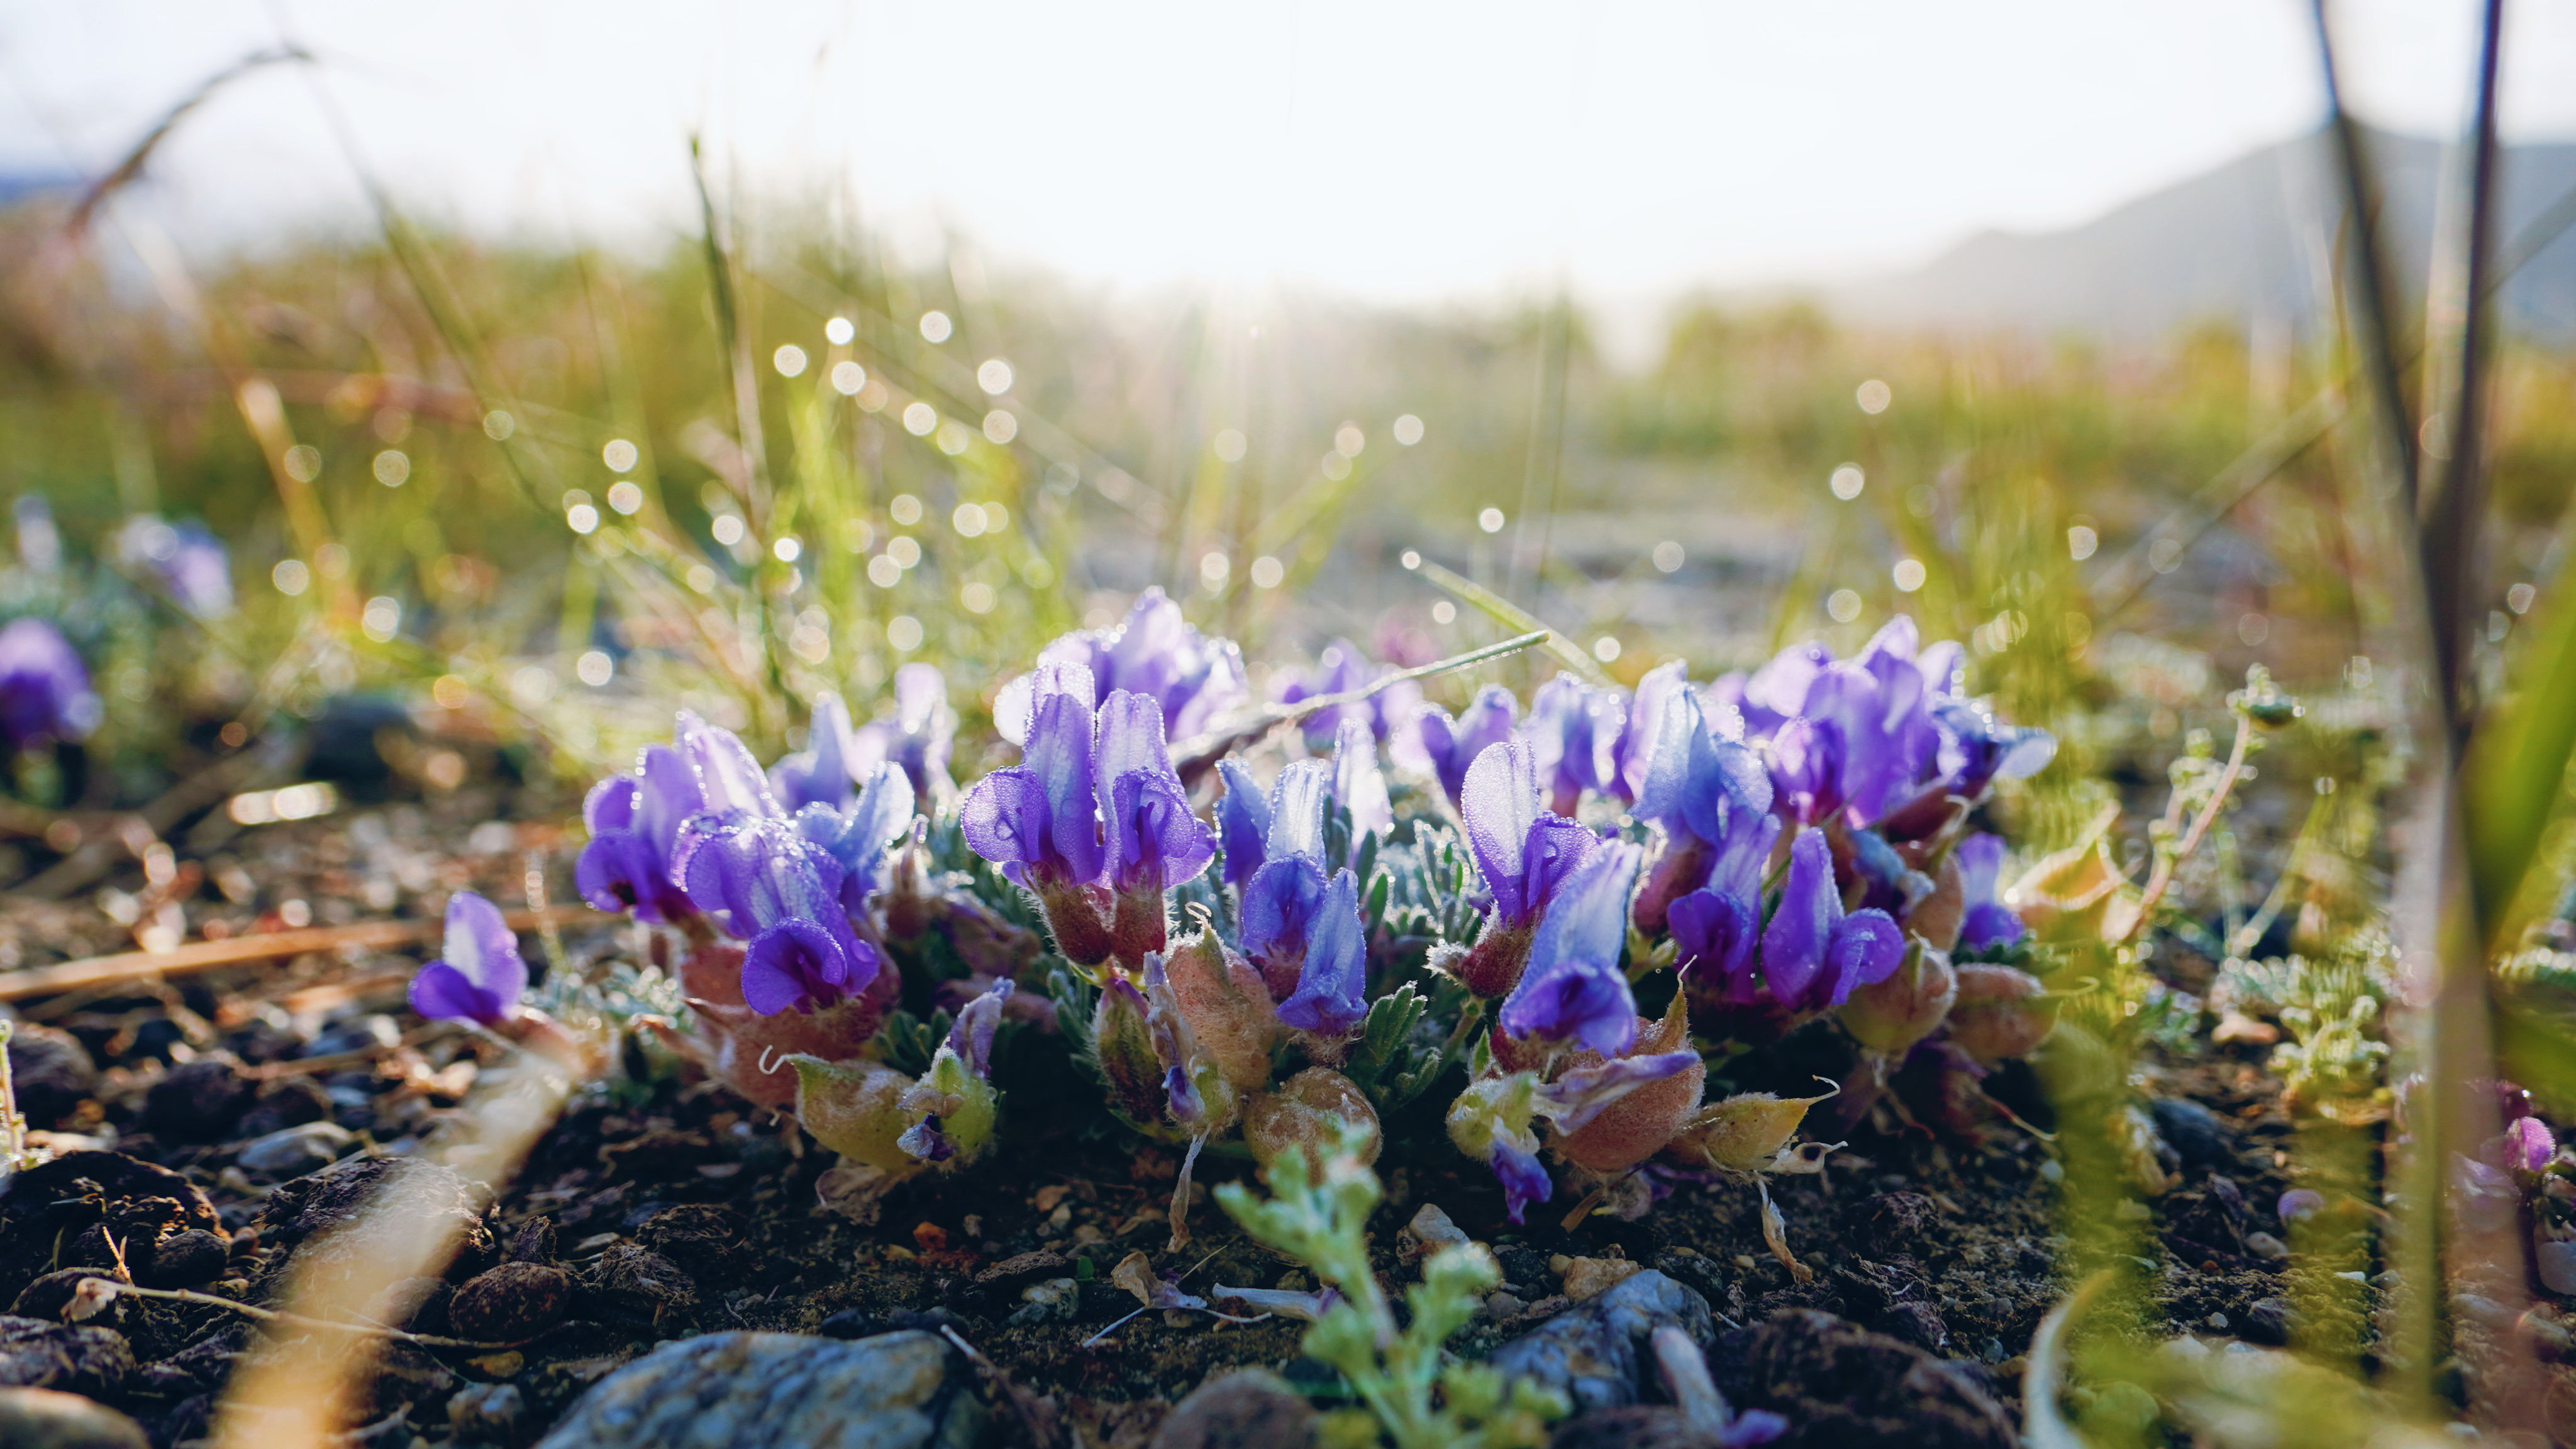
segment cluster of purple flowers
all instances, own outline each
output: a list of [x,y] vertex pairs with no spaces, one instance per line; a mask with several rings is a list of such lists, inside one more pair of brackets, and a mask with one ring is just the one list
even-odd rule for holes
[[13,754],[51,740],[76,740],[86,737],[98,724],[104,712],[80,657],[53,622],[29,615],[0,626],[0,742]]

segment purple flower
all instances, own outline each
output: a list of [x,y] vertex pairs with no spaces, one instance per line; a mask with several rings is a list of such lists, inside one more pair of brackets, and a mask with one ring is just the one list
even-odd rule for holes
[[425,1018],[466,1021],[496,1028],[513,1018],[528,982],[528,969],[499,909],[480,895],[460,890],[449,898],[441,958],[424,964],[408,988],[412,1009]]
[[1674,900],[1669,909],[1669,929],[1677,948],[1676,967],[1687,980],[1694,971],[1711,972],[1724,986],[1724,999],[1741,1004],[1752,1002],[1758,993],[1753,964],[1760,931],[1759,906],[1747,895],[1702,888]]
[[1486,749],[1511,737],[1518,710],[1517,701],[1509,690],[1498,684],[1485,686],[1455,721],[1439,706],[1425,706],[1417,716],[1415,727],[1420,748],[1453,807],[1463,806],[1465,777],[1470,766]]
[[2012,946],[2022,938],[2025,928],[2018,915],[1996,898],[2005,842],[1995,834],[1979,832],[1970,835],[1957,845],[1952,856],[1961,873],[1965,906],[1959,939],[1960,946],[1970,951]]
[[1350,814],[1353,831],[1385,833],[1393,827],[1393,812],[1387,782],[1379,766],[1375,741],[1366,722],[1357,718],[1345,718],[1334,735],[1332,792],[1336,804]]
[[1057,890],[1094,883],[1101,877],[1106,859],[1098,831],[1093,774],[1093,680],[1081,665],[1050,664],[1034,672],[1022,764],[991,772],[967,793],[959,814],[962,834],[978,855],[999,865],[1014,883],[1034,889]]
[[916,799],[908,776],[896,763],[889,761],[877,764],[861,790],[841,809],[820,803],[807,805],[793,817],[798,831],[829,854],[842,870],[839,898],[846,913],[855,916],[864,914],[869,898],[885,885],[884,871],[896,845],[910,833],[915,820]]
[[1640,1056],[1618,1057],[1565,1071],[1536,1090],[1537,1111],[1549,1118],[1560,1133],[1573,1134],[1592,1122],[1600,1113],[1635,1090],[1687,1070],[1701,1062],[1696,1051],[1686,1049]]
[[53,623],[33,616],[18,618],[0,630],[0,739],[13,753],[52,739],[72,740],[86,737],[102,718],[102,707],[80,658]]
[[937,803],[952,797],[955,786],[948,772],[957,719],[948,704],[944,678],[936,667],[923,661],[899,666],[894,675],[895,710],[854,731],[844,752],[854,778],[864,778],[868,766],[883,759],[901,766],[918,800]]
[[1839,733],[1842,769],[1839,791],[1855,826],[1866,825],[1909,796],[1938,748],[1939,735],[1928,713],[1930,687],[1915,659],[1919,637],[1912,619],[1900,616],[1883,626],[1857,658],[1822,669],[1810,686],[1802,715],[1812,720],[1833,722]]
[[1665,844],[1633,914],[1638,928],[1650,935],[1666,927],[1670,905],[1677,897],[1706,885],[1722,866],[1738,896],[1747,895],[1764,871],[1782,825],[1772,811],[1774,782],[1757,755],[1741,742],[1719,738],[1705,727],[1700,699],[1686,687],[1660,691],[1663,722],[1655,732],[1656,747],[1639,778],[1635,814],[1661,828]]
[[1583,790],[1609,791],[1617,777],[1616,751],[1625,717],[1625,704],[1616,691],[1591,689],[1570,674],[1558,674],[1538,688],[1518,735],[1533,745],[1538,773],[1546,784],[1552,811],[1570,817],[1576,815]]
[[1186,793],[1170,762],[1160,707],[1151,696],[1119,690],[1110,694],[1099,710],[1093,770],[1111,848],[1108,861],[1111,884],[1119,893],[1160,895],[1166,888],[1196,878],[1214,855],[1216,835],[1192,815]]
[[1605,1057],[1616,1057],[1635,1043],[1636,1007],[1619,960],[1626,940],[1628,896],[1635,880],[1640,850],[1623,842],[1603,843],[1565,882],[1534,938],[1525,971],[1501,1009],[1497,1023],[1506,1038],[1560,1044],[1578,1042]]
[[770,769],[767,777],[771,790],[789,812],[795,812],[816,804],[837,811],[851,801],[859,751],[846,705],[836,693],[817,695],[809,715],[809,748],[779,759]]
[[1534,1154],[1523,1150],[1497,1136],[1489,1156],[1488,1165],[1505,1190],[1507,1220],[1517,1225],[1523,1223],[1525,1210],[1529,1204],[1545,1201],[1553,1195],[1554,1187],[1545,1169]]
[[1005,686],[994,707],[996,728],[1013,743],[1026,743],[1042,674],[1048,666],[1079,666],[1096,692],[1085,702],[1098,708],[1111,693],[1124,691],[1153,697],[1171,737],[1187,738],[1205,731],[1218,717],[1252,699],[1239,650],[1231,641],[1208,638],[1186,622],[1179,607],[1158,586],[1141,593],[1123,623],[1112,629],[1079,632],[1061,637],[1040,653],[1037,670]]
[[[1319,752],[1335,745],[1346,722],[1357,721],[1366,724],[1373,742],[1390,742],[1401,724],[1411,720],[1421,709],[1421,690],[1413,681],[1400,681],[1356,704],[1329,706],[1302,719],[1300,727],[1310,749]],[[1346,693],[1366,687],[1391,670],[1371,663],[1351,641],[1337,638],[1320,652],[1314,672],[1291,675],[1280,690],[1280,702],[1293,705],[1309,699]]]
[[2053,759],[2057,741],[2044,729],[2000,724],[1987,709],[1964,700],[1946,698],[1933,705],[1932,716],[1938,731],[1937,763],[1946,791],[1974,800],[1982,796],[1995,778],[2018,779],[2036,773]]
[[2513,1120],[2492,1143],[2488,1155],[2491,1160],[2505,1167],[2530,1173],[2539,1173],[2554,1160],[2557,1152],[2556,1139],[2548,1126],[2536,1117],[2527,1116]]
[[1540,810],[1534,750],[1528,740],[1518,738],[1488,747],[1466,774],[1460,813],[1480,872],[1495,903],[1497,925],[1523,930],[1538,918],[1562,885],[1593,852],[1599,838],[1577,821]]
[[1842,1004],[1855,988],[1887,978],[1903,960],[1904,934],[1883,910],[1866,909],[1844,914],[1830,849],[1821,830],[1803,830],[1792,843],[1788,873],[1778,907],[1764,933],[1761,953],[1763,977],[1776,998],[1792,1011],[1812,1011]]
[[1216,765],[1225,790],[1215,804],[1216,825],[1222,852],[1221,880],[1226,885],[1241,888],[1266,861],[1266,840],[1271,824],[1273,807],[1270,798],[1262,794],[1249,769],[1236,759],[1227,756]]
[[215,536],[196,525],[171,525],[148,513],[131,518],[119,531],[117,542],[120,558],[130,568],[149,571],[182,610],[199,619],[216,619],[232,612],[234,600],[227,550]]
[[742,814],[698,816],[698,829],[687,834],[673,872],[699,908],[722,917],[731,934],[748,940],[741,980],[745,1002],[759,1015],[772,1015],[793,1008],[827,1006],[870,986],[881,964],[874,948],[856,938],[841,900],[844,871],[836,859],[787,820]]
[[1688,684],[1685,663],[1677,660],[1656,667],[1641,678],[1628,706],[1614,751],[1613,778],[1608,786],[1624,803],[1633,807],[1639,802],[1657,752],[1658,741],[1665,725],[1669,706],[1678,696],[1696,699]]
[[966,1004],[957,1014],[946,1043],[973,1077],[989,1081],[991,1074],[991,1049],[997,1028],[1015,988],[1012,981],[1004,979]]
[[[1323,761],[1306,760],[1291,763],[1282,771],[1271,800],[1264,861],[1243,886],[1240,909],[1242,948],[1247,959],[1260,971],[1274,1001],[1287,1001],[1302,988],[1323,922],[1333,882],[1326,878],[1323,862],[1323,809],[1331,768]],[[1350,912],[1356,922],[1355,887]]]
[[[586,797],[584,813],[591,837],[576,862],[576,885],[586,902],[605,912],[629,910],[645,921],[674,922],[695,914],[695,907],[672,878],[680,827],[705,807],[695,776],[676,748],[657,745],[644,748],[635,771],[601,780]],[[682,712],[679,732],[684,736],[696,727],[695,717]]]
[[1276,1008],[1279,1019],[1290,1027],[1328,1037],[1345,1036],[1365,1019],[1368,1009],[1364,991],[1366,952],[1354,873],[1346,867],[1335,874],[1317,902],[1305,930],[1305,956],[1292,993]]

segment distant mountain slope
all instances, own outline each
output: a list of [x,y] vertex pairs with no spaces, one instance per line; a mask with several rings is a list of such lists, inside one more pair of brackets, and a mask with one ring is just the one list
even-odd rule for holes
[[[2312,320],[2318,308],[2318,266],[2330,262],[2343,208],[2329,171],[2325,138],[2320,133],[2269,146],[2204,174],[2132,201],[2080,227],[2041,235],[1984,232],[1914,272],[1844,286],[1826,295],[1828,306],[1856,321],[1880,324],[2002,326],[2152,335],[2201,318]],[[2401,284],[2420,297],[2441,174],[2443,146],[2421,138],[2378,133],[2370,139]],[[2576,342],[2576,232],[2536,256],[2506,287],[2508,325],[2553,341]],[[2576,185],[2576,143],[2511,147],[2504,161],[2503,236],[2507,240]]]

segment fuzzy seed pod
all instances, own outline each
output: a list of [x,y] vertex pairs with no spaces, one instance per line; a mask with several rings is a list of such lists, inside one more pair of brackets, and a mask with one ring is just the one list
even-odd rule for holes
[[744,1002],[741,981],[744,947],[710,940],[696,945],[679,963],[678,983],[700,1028],[694,1040],[684,1037],[681,1044],[699,1054],[709,1072],[755,1105],[785,1110],[797,1099],[797,1076],[781,1057],[803,1054],[828,1062],[855,1058],[880,1025],[900,983],[897,972],[883,970],[863,993],[820,1007],[798,1008],[762,1016]]
[[1702,1109],[1671,1144],[1674,1153],[1688,1162],[1750,1172],[1764,1171],[1798,1129],[1810,1107],[1829,1098],[1833,1093],[1800,1099],[1785,1099],[1769,1093],[1739,1094]]
[[1263,978],[1250,962],[1228,950],[1213,931],[1203,930],[1180,941],[1164,962],[1173,998],[1201,1053],[1217,1064],[1228,1084],[1242,1092],[1256,1092],[1268,1084],[1272,1069],[1271,1048],[1279,1033],[1279,1022]]
[[1034,891],[1058,951],[1077,965],[1095,966],[1112,956],[1115,944],[1109,924],[1104,920],[1101,907],[1107,893],[1099,887],[1042,884]]
[[1949,1038],[1983,1065],[2026,1054],[2046,1040],[2056,1023],[2057,1007],[2041,982],[2023,971],[1999,965],[1971,964],[1957,968],[1957,995],[1949,1014]]
[[912,1077],[890,1067],[862,1062],[830,1062],[801,1054],[788,1062],[797,1083],[794,1100],[798,1121],[817,1141],[855,1163],[898,1175],[916,1170],[923,1164],[899,1145],[897,1140],[919,1115],[903,1107],[904,1096],[914,1085]]
[[1938,951],[1949,952],[1956,944],[1967,907],[1964,878],[1955,860],[1945,858],[1933,876],[1934,890],[1916,902],[1905,912],[1902,923],[1910,934],[1920,937]]
[[1473,945],[1445,968],[1479,997],[1495,1001],[1509,994],[1525,970],[1534,933],[1529,926],[1510,927],[1497,920],[1490,920]]
[[1276,1090],[1250,1097],[1245,1113],[1244,1136],[1256,1159],[1266,1166],[1291,1150],[1303,1150],[1311,1176],[1319,1179],[1323,1169],[1323,1151],[1335,1142],[1335,1128],[1344,1123],[1362,1125],[1368,1136],[1360,1157],[1363,1165],[1374,1165],[1383,1141],[1375,1109],[1358,1087],[1343,1075],[1326,1067],[1310,1067],[1291,1077]]
[[1941,1027],[1952,1010],[1957,991],[1957,976],[1945,952],[1931,948],[1919,938],[1911,943],[1903,963],[1888,978],[1857,988],[1838,1014],[1845,1028],[1867,1050],[1885,1058],[1898,1058]]
[[[1613,1102],[1578,1130],[1559,1137],[1554,1147],[1567,1161],[1604,1176],[1626,1170],[1660,1151],[1685,1127],[1698,1109],[1705,1080],[1705,1066],[1695,1060],[1682,1070],[1638,1087]],[[1688,1049],[1688,1022],[1684,995],[1678,992],[1661,1023],[1639,1018],[1637,1041],[1627,1056],[1642,1057]],[[1600,1062],[1598,1055],[1583,1050],[1570,1056],[1570,1070]]]

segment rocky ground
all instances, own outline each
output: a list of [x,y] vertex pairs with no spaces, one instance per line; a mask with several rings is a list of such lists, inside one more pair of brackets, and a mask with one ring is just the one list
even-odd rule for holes
[[[1315,1286],[1200,1201],[1189,1250],[1165,1252],[1177,1153],[1114,1133],[1054,1044],[1030,1032],[998,1069],[1008,1123],[1003,1151],[967,1171],[898,1188],[874,1224],[853,1223],[817,1203],[828,1157],[715,1086],[675,1079],[578,1095],[496,1200],[484,1201],[422,1149],[501,1059],[497,1043],[407,1014],[402,998],[418,949],[329,950],[164,980],[138,978],[14,1001],[17,1098],[52,1158],[0,1189],[0,1385],[0,1442],[175,1445],[204,1439],[228,1380],[260,1344],[314,1331],[229,1307],[274,1305],[291,1263],[366,1248],[357,1206],[398,1186],[462,1243],[444,1275],[407,1282],[363,1345],[363,1444],[1305,1444],[1338,1380],[1298,1350],[1303,1323],[1260,1314],[1227,1290]],[[1373,1243],[1383,1279],[1398,1289],[1418,1277],[1415,1217],[1432,1206],[1495,1251],[1505,1279],[1452,1349],[1562,1387],[1584,1411],[1559,1429],[1559,1443],[1703,1443],[1673,1412],[1647,1340],[1658,1326],[1689,1334],[1730,1404],[1781,1413],[1795,1445],[2012,1445],[2032,1330],[2063,1291],[2071,1251],[2053,1216],[2064,1173],[2036,1130],[1938,1134],[1891,1119],[1857,1129],[1822,1174],[1773,1188],[1813,1280],[1800,1283],[1764,1249],[1753,1187],[1676,1178],[1648,1216],[1562,1227],[1563,1199],[1510,1226],[1493,1183],[1418,1123],[1392,1122]],[[124,948],[175,899],[191,941],[329,923],[435,918],[447,891],[470,886],[516,908],[531,859],[561,895],[569,865],[555,827],[494,825],[489,797],[367,809],[247,831],[190,862],[184,896],[146,875],[72,902],[12,898],[0,911],[0,957],[17,970]],[[2290,1130],[2270,1078],[2242,1061],[2175,1063],[2152,1082],[2164,1166],[2178,1173],[2131,1246],[2152,1269],[2165,1321],[2147,1329],[2277,1344],[2291,1331],[2285,1229],[2273,1218]],[[1218,1312],[1142,1311],[1117,1269],[1137,1252]],[[561,941],[575,963],[614,959],[635,937],[603,918],[567,926]],[[2035,1079],[2020,1068],[1991,1084],[2041,1131],[2051,1124]],[[96,1276],[200,1297],[83,1294]],[[1214,1153],[1198,1169],[1200,1192],[1249,1168]]]

